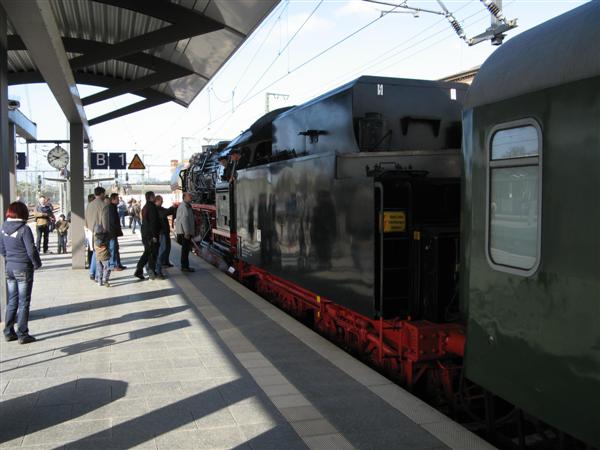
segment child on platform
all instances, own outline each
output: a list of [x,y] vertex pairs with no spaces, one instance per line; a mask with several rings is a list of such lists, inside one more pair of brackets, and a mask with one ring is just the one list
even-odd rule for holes
[[95,228],[94,237],[94,250],[96,254],[96,280],[99,286],[103,286],[110,287],[109,280],[111,271],[109,267],[109,261],[111,254],[108,245],[107,233],[105,231],[102,225],[98,224]]
[[56,223],[56,228],[58,236],[58,254],[67,253],[67,238],[69,226],[69,222],[66,219],[64,214],[61,214],[58,221]]

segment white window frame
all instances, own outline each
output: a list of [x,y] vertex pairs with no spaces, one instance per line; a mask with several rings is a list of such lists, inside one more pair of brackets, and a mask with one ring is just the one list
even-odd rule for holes
[[[528,277],[533,276],[538,270],[541,262],[542,214],[543,144],[541,127],[535,119],[531,118],[527,118],[514,121],[502,123],[497,125],[492,128],[486,141],[487,145],[485,169],[486,167],[486,219],[485,242],[485,253],[488,264],[495,270],[521,276]],[[496,263],[491,256],[490,242],[491,228],[491,173],[494,168],[506,168],[526,166],[534,166],[538,165],[538,200],[537,204],[538,210],[537,237],[537,255],[535,263],[530,269],[525,269]],[[492,144],[495,134],[500,131],[518,128],[526,127],[531,125],[537,131],[538,143],[538,155],[492,160]]]

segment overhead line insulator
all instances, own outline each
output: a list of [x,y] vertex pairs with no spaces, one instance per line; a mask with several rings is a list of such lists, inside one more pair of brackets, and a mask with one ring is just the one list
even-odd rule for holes
[[496,3],[492,0],[480,0],[485,6],[488,10],[496,19],[500,21],[504,21],[506,19],[505,18],[501,10]]

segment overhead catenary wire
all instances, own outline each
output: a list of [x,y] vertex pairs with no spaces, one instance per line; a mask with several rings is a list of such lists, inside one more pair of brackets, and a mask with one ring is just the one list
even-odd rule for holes
[[320,7],[323,4],[324,0],[320,0],[315,7],[296,31],[289,39],[283,48],[279,50],[276,56],[263,72],[242,100],[242,104],[245,101],[254,89],[262,80],[283,53],[288,48],[304,27],[310,20],[314,15]]
[[[231,101],[232,107],[231,115],[228,116],[226,120],[215,132],[218,133],[233,116],[233,114],[238,107],[244,104],[248,96],[264,76],[268,72],[278,59],[285,51],[316,12],[323,3],[324,0],[320,0],[319,2],[296,31],[287,42],[284,47],[279,50],[276,56],[271,63],[265,70],[250,89],[246,95],[238,105],[236,106],[234,102],[234,97],[237,87],[243,78],[242,76],[232,91]],[[267,38],[285,11],[284,9],[268,33]],[[196,134],[203,130],[203,129],[196,131]],[[206,128],[210,130],[210,125]],[[259,53],[257,51],[254,56],[255,56]],[[250,64],[246,68],[247,71]],[[220,117],[215,120],[220,120]],[[253,57],[251,62],[255,59]],[[266,42],[266,37],[264,42]]]
[[[341,80],[347,80],[353,76],[362,73],[366,70],[394,57],[413,47],[404,47],[409,43],[433,29],[438,27],[438,26],[446,23],[446,19],[440,19],[440,20],[421,30],[417,33],[393,46],[367,62],[359,65],[347,72],[336,77],[332,80],[325,83],[325,86],[329,86],[341,83]],[[438,35],[441,30],[437,31],[413,45],[417,45],[425,40],[430,39]],[[464,9],[476,0],[471,0],[470,2],[463,5],[455,11],[455,13]],[[463,22],[472,17],[484,13],[481,10],[466,17]],[[315,92],[322,90],[323,84],[318,89],[314,89],[307,91],[303,94]],[[395,53],[391,53],[399,49],[401,49]]]
[[[351,33],[345,36],[317,54],[290,70],[285,74],[270,83],[252,95],[250,95],[251,92],[258,83],[256,83],[246,96],[237,104],[236,109],[245,104],[270,87],[303,67],[327,53],[336,47],[385,17],[385,15],[372,20]],[[228,111],[202,127],[191,134],[196,135],[210,127],[213,123],[222,119],[230,113]],[[269,71],[267,69],[261,76],[258,81]],[[323,0],[321,0],[317,6],[323,3]],[[398,7],[394,7],[391,11],[395,10]],[[280,52],[276,58],[276,60],[281,53]],[[286,45],[282,51],[288,46]],[[294,34],[297,35],[298,31]],[[271,64],[269,68],[273,65]]]
[[[347,35],[313,56],[309,58],[286,73],[271,82],[252,95],[245,97],[241,102],[237,104],[236,109],[245,104],[280,81],[327,53],[352,37],[369,27],[383,18],[388,14],[377,17],[351,33]],[[210,123],[206,124],[194,132],[193,135],[196,135],[208,128],[214,123],[223,119],[231,113],[228,111],[217,117]],[[425,41],[440,34],[435,33],[400,51],[386,59],[394,57],[403,52],[407,51]],[[439,21],[411,38],[409,40],[413,39],[419,35],[443,22]],[[447,39],[449,33],[445,33],[444,38],[437,41],[425,48],[429,48],[442,42]],[[463,23],[470,18],[478,15],[486,10],[481,10],[463,19]],[[407,59],[425,50],[422,49],[401,60]],[[469,24],[470,25],[477,23],[485,19],[485,17]],[[396,9],[400,5],[397,5],[388,12],[390,12]],[[514,3],[514,0],[508,3]],[[461,9],[467,5],[460,8]]]
[[[273,22],[257,48],[242,71],[240,76],[237,81],[232,90],[232,97],[251,66],[262,49],[264,45],[268,40],[284,13],[288,10],[290,0],[288,0],[284,3],[284,7],[277,17]],[[217,96],[215,92],[214,87],[212,87],[213,94],[218,101],[222,103],[229,103],[233,100],[231,98],[223,100]]]

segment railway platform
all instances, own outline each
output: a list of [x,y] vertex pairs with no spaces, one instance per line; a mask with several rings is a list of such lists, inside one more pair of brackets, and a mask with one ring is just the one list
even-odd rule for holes
[[[0,448],[120,448],[353,449],[491,449],[487,443],[366,366],[202,260],[192,258],[197,271],[187,275],[172,267],[167,280],[138,282],[133,276],[133,268],[142,250],[138,235],[131,235],[128,229],[120,247],[127,270],[112,274],[111,288],[101,287],[90,281],[87,271],[72,271],[70,255],[48,255],[43,258],[44,267],[36,273],[29,330],[40,340],[30,345],[2,342],[0,356]],[[173,246],[172,261],[178,261],[178,245]]]

